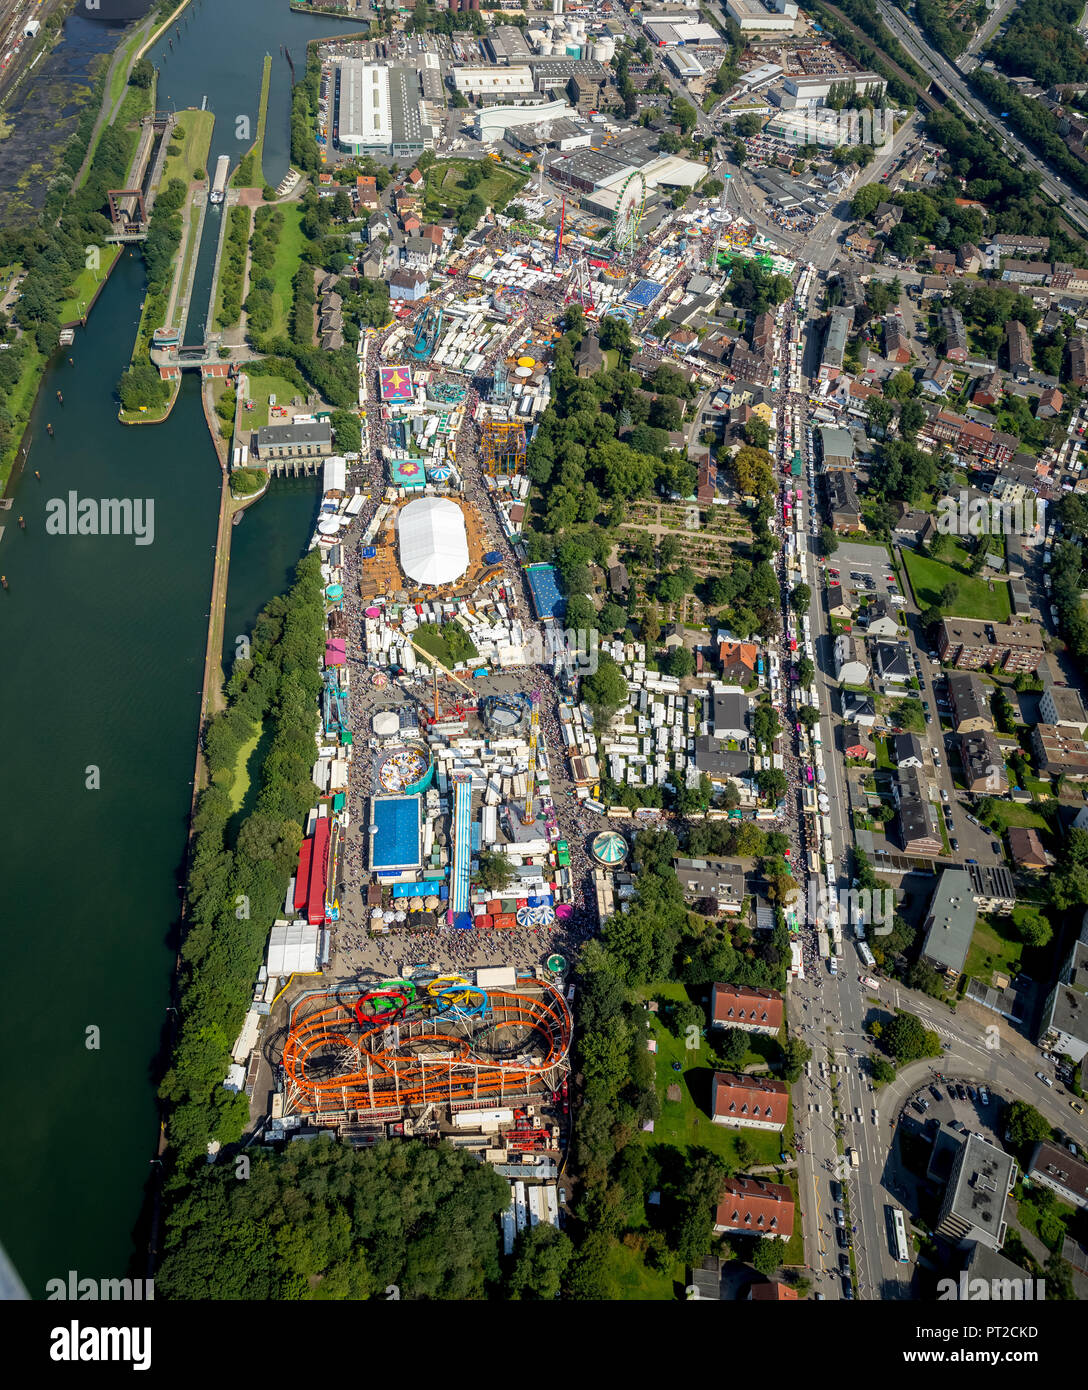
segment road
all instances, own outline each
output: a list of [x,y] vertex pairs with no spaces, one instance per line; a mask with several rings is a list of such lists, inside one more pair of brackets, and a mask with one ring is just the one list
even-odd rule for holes
[[1042,191],[1057,204],[1065,216],[1084,231],[1088,231],[1088,201],[1057,175],[1014,133],[1006,127],[970,90],[962,75],[929,45],[915,25],[900,11],[885,0],[877,0],[877,7],[883,22],[927,75],[954,97],[966,114],[991,130],[1002,144],[1015,147],[1022,155],[1024,165],[1040,176]]
[[957,66],[966,74],[970,73],[980,62],[978,55],[989,41],[998,27],[1004,22],[1011,10],[1015,7],[1017,0],[1001,0],[1000,4],[994,8],[985,21],[976,31],[969,42],[965,51],[957,60]]

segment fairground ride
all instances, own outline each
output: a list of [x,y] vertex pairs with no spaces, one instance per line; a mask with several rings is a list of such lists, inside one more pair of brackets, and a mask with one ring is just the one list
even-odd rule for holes
[[645,210],[648,190],[646,180],[641,171],[636,170],[631,173],[621,187],[612,221],[610,240],[618,252],[628,252],[634,247]]
[[419,1009],[406,1012],[397,1021],[381,1015],[370,1017],[363,1003],[375,990],[349,998],[342,993],[307,993],[291,1009],[283,1056],[286,1112],[324,1117],[328,1120],[398,1116],[408,1108],[439,1105],[508,1103],[554,1092],[566,1070],[571,1037],[571,1017],[561,991],[549,982],[527,982],[518,988],[486,991],[462,982],[444,984],[437,993],[415,994]]

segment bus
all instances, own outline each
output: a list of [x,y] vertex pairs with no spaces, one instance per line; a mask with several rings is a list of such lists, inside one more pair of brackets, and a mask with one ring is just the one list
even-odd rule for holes
[[909,1259],[904,1216],[902,1210],[896,1207],[889,1206],[887,1210],[890,1220],[892,1253],[900,1263],[908,1263]]

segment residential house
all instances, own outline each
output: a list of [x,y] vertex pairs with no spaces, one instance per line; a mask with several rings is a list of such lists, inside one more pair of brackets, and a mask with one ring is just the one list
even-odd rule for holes
[[861,759],[871,763],[875,760],[875,748],[873,736],[870,729],[856,723],[848,723],[843,726],[843,741],[844,755],[848,758]]
[[717,1072],[713,1075],[711,1117],[714,1123],[733,1128],[748,1128],[780,1132],[784,1129],[788,1116],[788,1087],[781,1082],[766,1078],[726,1072]]
[[964,780],[968,790],[976,795],[1004,796],[1008,790],[1008,779],[1001,745],[993,733],[985,729],[965,734],[960,736],[960,749]]
[[957,266],[967,274],[978,274],[982,267],[983,257],[978,247],[971,243],[965,242],[957,249]]
[[994,257],[1029,255],[1045,256],[1049,250],[1050,243],[1048,237],[1039,237],[1018,233],[1006,233],[993,235],[987,246],[988,253]]
[[902,644],[877,641],[875,645],[875,656],[874,667],[877,674],[885,684],[901,687],[905,686],[913,676],[907,649]]
[[1036,418],[1041,419],[1053,418],[1061,412],[1064,401],[1062,392],[1056,388],[1048,388],[1041,391],[1036,409]]
[[924,767],[924,756],[922,746],[918,738],[913,734],[908,732],[892,735],[892,744],[897,768],[901,769],[920,768]]
[[747,1297],[748,1301],[771,1302],[798,1301],[799,1297],[797,1291],[784,1282],[773,1280],[765,1280],[751,1284]]
[[360,175],[356,179],[355,195],[357,204],[368,211],[373,211],[379,207],[379,193],[377,187],[376,177]]
[[[714,1215],[715,1234],[726,1235],[736,1234],[765,1236],[787,1241],[792,1237],[795,1221],[795,1201],[791,1189],[785,1185],[756,1178],[738,1176],[727,1178]],[[781,1288],[785,1285],[774,1284],[765,1287]]]
[[930,257],[932,268],[935,274],[948,275],[956,271],[957,267],[957,257],[949,251],[935,250]]
[[1067,345],[1069,360],[1069,377],[1072,385],[1079,388],[1088,385],[1088,338],[1081,334],[1069,338]]
[[992,666],[1007,671],[1035,671],[1045,654],[1042,633],[1037,624],[1025,623],[1016,625],[994,624],[950,616],[940,622],[937,635],[937,651],[942,662],[950,662],[958,669],[975,670]]
[[966,362],[969,352],[969,344],[961,312],[953,307],[947,307],[940,310],[939,321],[946,334],[943,356],[949,361],[961,364]]
[[897,638],[899,634],[899,626],[896,610],[885,596],[878,596],[871,599],[865,611],[866,627],[866,634],[869,638],[878,637]]
[[1088,1210],[1088,1163],[1078,1157],[1074,1157],[1066,1147],[1049,1141],[1041,1141],[1036,1144],[1025,1173],[1032,1183],[1044,1186],[1056,1194],[1061,1201],[1084,1210]]
[[1068,687],[1047,684],[1039,701],[1039,713],[1041,721],[1048,724],[1072,729],[1079,735],[1083,734],[1088,721],[1080,696],[1076,691]]
[[711,727],[715,738],[744,742],[748,736],[748,724],[749,702],[748,696],[742,693],[721,691],[713,693],[712,702]]
[[934,858],[943,852],[943,844],[936,821],[935,812],[917,768],[899,769],[892,785],[893,795],[897,809],[897,827],[901,847],[908,854]]
[[428,294],[429,282],[427,275],[417,270],[400,269],[393,272],[389,279],[391,297],[413,303]]
[[732,1028],[773,1037],[778,1034],[784,1024],[784,1004],[782,995],[774,990],[732,984],[714,983],[711,994],[710,1028]]
[[698,464],[695,498],[703,505],[708,505],[713,503],[717,495],[717,463],[708,455]]
[[901,206],[884,201],[878,204],[872,215],[871,221],[877,232],[884,235],[889,234],[902,219],[904,211]]
[[721,861],[690,858],[677,858],[675,862],[676,874],[685,898],[690,901],[710,898],[716,903],[718,911],[736,915],[741,911],[745,896],[745,874],[742,865]]
[[1081,737],[1072,735],[1065,728],[1047,724],[1037,724],[1031,733],[1032,747],[1037,769],[1042,777],[1061,776],[1074,781],[1088,780],[1088,745]]
[[828,606],[830,614],[834,617],[849,621],[857,610],[859,605],[855,590],[849,585],[830,583],[828,589]]
[[1003,379],[999,371],[993,371],[982,377],[976,382],[971,396],[972,404],[982,407],[992,407],[1000,401],[1004,392]]
[[862,512],[853,476],[845,471],[826,474],[826,484],[832,529],[838,533],[848,533],[866,530],[862,518]]
[[758,315],[755,319],[752,332],[752,349],[758,353],[765,353],[769,345],[773,353],[775,323],[773,315],[768,312]]
[[884,319],[884,357],[888,360],[902,365],[910,362],[912,353],[903,323],[902,318],[895,314],[888,314]]
[[975,905],[984,912],[1010,913],[1016,905],[1017,897],[1016,885],[1012,875],[1005,865],[984,865],[968,863],[966,867],[970,878]]
[[977,920],[977,910],[969,874],[962,868],[945,868],[939,876],[923,924],[924,938],[920,956],[944,975],[957,975],[962,972]]
[[843,429],[824,425],[819,428],[820,451],[823,467],[826,472],[844,471],[853,473],[856,468],[854,457],[854,441],[850,432]]
[[930,395],[945,396],[954,382],[955,369],[950,361],[940,361],[930,368],[924,370],[921,379],[921,388]]
[[662,634],[661,644],[668,652],[685,644],[685,628],[680,624],[672,622],[665,625]]
[[730,750],[724,741],[708,735],[700,735],[695,738],[694,758],[695,766],[700,774],[705,773],[715,786],[724,786],[729,782],[747,775],[750,770],[751,760],[747,751]]
[[831,310],[824,338],[818,372],[818,380],[822,382],[835,380],[841,373],[849,329],[853,316],[852,311],[839,307]]
[[872,696],[854,691],[841,691],[841,708],[844,721],[859,725],[864,728],[872,728],[876,722],[875,702]]
[[994,727],[988,690],[978,676],[966,673],[950,673],[948,677],[949,702],[951,707],[954,731],[961,735],[983,732],[993,733]]
[[864,685],[868,683],[870,670],[863,642],[849,634],[842,633],[836,638],[834,647],[836,678],[841,684]]
[[1009,854],[1012,861],[1018,868],[1032,872],[1042,872],[1052,863],[1052,857],[1045,851],[1037,831],[1032,827],[1022,827],[1012,826],[1007,829],[1007,839]]
[[608,568],[608,585],[610,594],[616,599],[626,599],[630,586],[630,579],[625,564],[619,563]]
[[[948,1141],[956,1146],[956,1152],[946,1179],[935,1232],[951,1245],[963,1249],[969,1245],[982,1244],[998,1252],[1004,1242],[1007,1228],[1005,1213],[1007,1199],[1017,1180],[1019,1167],[1014,1158],[996,1145],[974,1133],[953,1140],[947,1131]],[[938,1158],[939,1147],[935,1144],[933,1158]]]
[[1079,935],[1059,972],[1057,981],[1049,995],[1043,1009],[1039,1040],[1042,1045],[1056,1054],[1068,1056],[1074,1064],[1080,1063],[1088,1053],[1088,931],[1087,914]]
[[1032,369],[1032,360],[1030,336],[1024,324],[1012,319],[1005,325],[1006,341],[1009,359],[1009,370],[1019,380],[1026,380]]
[[723,680],[729,684],[748,685],[756,676],[758,653],[758,648],[755,644],[732,641],[722,641],[719,645],[719,656]]

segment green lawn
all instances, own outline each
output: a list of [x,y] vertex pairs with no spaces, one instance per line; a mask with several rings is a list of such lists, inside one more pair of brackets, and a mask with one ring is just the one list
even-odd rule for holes
[[249,791],[251,781],[250,774],[250,764],[263,732],[263,726],[258,724],[254,726],[252,735],[240,748],[236,760],[229,792],[233,813],[240,810]]
[[0,490],[6,485],[12,470],[38,389],[46,359],[32,346],[19,378],[4,400],[4,406],[11,418],[12,426],[9,444],[0,458]]
[[277,245],[273,270],[276,305],[275,320],[269,334],[273,338],[285,336],[293,302],[292,282],[301,262],[301,257],[306,241],[301,229],[302,209],[299,203],[288,203],[279,207],[285,221]]
[[[163,187],[172,178],[179,178],[187,185],[193,181],[196,171],[201,170],[208,175],[208,157],[215,119],[214,112],[189,109],[179,113],[178,123],[172,135],[171,144],[180,146],[180,154],[167,156],[163,174]],[[182,133],[180,139],[178,134],[179,128]]]
[[248,378],[249,390],[246,399],[252,399],[255,407],[251,410],[242,409],[241,418],[244,427],[252,429],[262,428],[270,423],[269,414],[269,396],[274,395],[279,405],[289,405],[294,398],[301,394],[297,386],[281,377],[268,375],[253,375]]
[[[464,657],[454,658],[451,654],[446,639],[442,634],[428,631],[417,630],[413,636],[413,641],[421,648],[432,655],[442,664],[448,668],[452,668],[456,660],[470,660],[478,655],[477,650],[471,642],[468,643],[468,649]],[[465,638],[467,642],[467,633]]]
[[1011,918],[992,918],[979,914],[965,964],[965,972],[981,981],[984,985],[990,985],[992,973],[996,970],[1014,977],[1021,969],[1021,956],[1025,945],[1014,934]]
[[110,108],[117,101],[126,82],[128,69],[133,56],[141,41],[141,32],[138,27],[136,32],[124,43],[122,55],[112,75],[108,91],[107,99]]
[[[441,160],[425,172],[426,199],[428,215],[440,215],[443,208],[450,208],[455,215],[475,191],[486,205],[500,212],[528,180],[528,171],[511,169],[488,158],[479,161],[466,159]],[[461,181],[467,169],[478,164],[485,168],[485,177],[475,189],[467,189]]]
[[613,1301],[674,1301],[676,1297],[675,1284],[683,1282],[683,1270],[678,1263],[673,1274],[662,1274],[648,1267],[641,1252],[616,1242],[610,1249],[605,1265],[606,1296]]
[[917,603],[921,609],[939,605],[941,592],[950,583],[956,584],[959,593],[952,608],[941,609],[944,613],[967,618],[1005,622],[1009,620],[1010,612],[1007,585],[995,582],[992,593],[987,582],[964,574],[944,563],[920,556],[909,550],[903,550],[903,557]]
[[894,764],[890,756],[888,740],[882,737],[874,737],[874,745],[876,756],[875,765],[877,769],[894,770]]
[[[743,1171],[744,1167],[737,1155],[736,1146],[742,1135],[754,1153],[753,1166],[777,1162],[787,1136],[755,1130],[733,1130],[713,1123],[709,1116],[711,1083],[714,1069],[705,1053],[686,1051],[683,1040],[672,1036],[658,1015],[647,1015],[651,1020],[651,1036],[657,1041],[656,1072],[661,1111],[653,1133],[643,1132],[638,1137],[647,1144],[668,1144],[682,1150],[704,1148],[725,1158],[734,1170]],[[679,1000],[687,997],[683,985],[674,983],[652,985],[645,992],[647,997],[669,996]],[[667,1087],[679,1083],[682,1099],[678,1102],[666,1100]],[[673,1070],[672,1062],[679,1062],[683,1069],[680,1073]]]
[[1000,820],[1002,829],[1012,826],[1031,828],[1045,831],[1049,828],[1046,819],[1029,805],[998,798],[995,802],[995,817]]
[[105,246],[101,264],[97,270],[85,268],[74,282],[72,295],[60,305],[59,316],[61,325],[73,323],[79,320],[96,292],[99,285],[108,275],[123,249],[120,244]]

